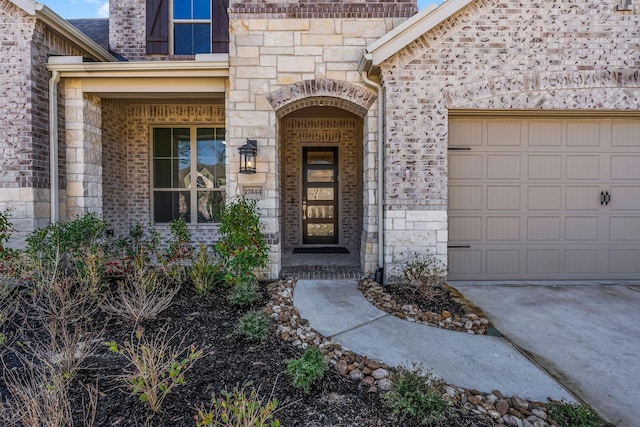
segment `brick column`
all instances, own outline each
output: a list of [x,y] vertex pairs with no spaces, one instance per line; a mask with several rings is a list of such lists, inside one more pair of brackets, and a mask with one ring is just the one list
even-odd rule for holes
[[67,218],[71,219],[89,212],[93,212],[101,215],[103,206],[102,187],[102,151],[101,128],[101,100],[97,97],[84,93],[80,81],[74,80],[68,80],[65,85],[66,130],[67,152]]

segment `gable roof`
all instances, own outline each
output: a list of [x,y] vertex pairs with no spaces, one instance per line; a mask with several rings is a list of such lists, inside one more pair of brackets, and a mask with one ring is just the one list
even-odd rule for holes
[[377,66],[438,25],[459,11],[474,0],[446,0],[439,6],[432,5],[407,20],[371,44],[366,49],[366,58],[369,63],[369,67]]
[[32,0],[8,0],[13,4],[23,10],[28,14],[37,18],[64,37],[72,41],[91,55],[101,61],[117,61],[117,58],[100,45],[57,14],[45,5]]

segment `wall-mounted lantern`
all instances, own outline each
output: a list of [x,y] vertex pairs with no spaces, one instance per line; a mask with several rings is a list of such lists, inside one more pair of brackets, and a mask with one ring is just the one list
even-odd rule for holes
[[256,167],[257,145],[257,140],[253,140],[247,139],[247,143],[239,148],[240,156],[240,166],[239,173],[247,174],[251,174],[256,173]]

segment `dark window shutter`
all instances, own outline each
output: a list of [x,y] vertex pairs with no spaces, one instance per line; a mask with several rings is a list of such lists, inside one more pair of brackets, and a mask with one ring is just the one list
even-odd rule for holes
[[212,0],[212,53],[229,53],[229,15],[228,17],[229,0]]
[[146,0],[146,54],[169,54],[169,13],[168,0]]

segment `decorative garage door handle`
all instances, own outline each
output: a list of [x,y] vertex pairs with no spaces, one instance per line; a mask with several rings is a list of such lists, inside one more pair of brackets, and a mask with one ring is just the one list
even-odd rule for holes
[[611,196],[608,191],[601,191],[600,197],[600,201],[601,205],[609,206],[608,205],[611,200]]

